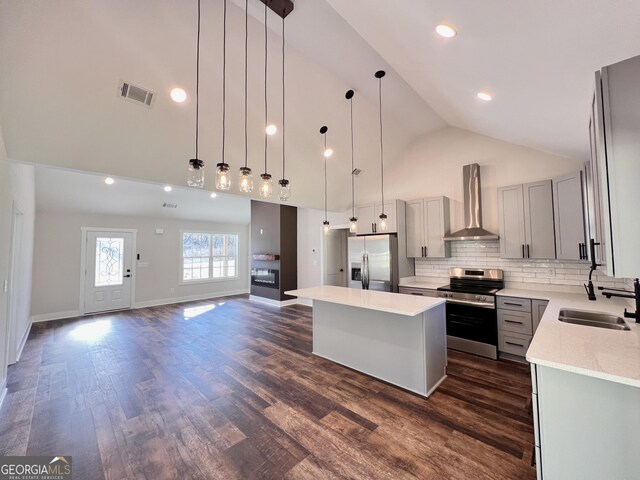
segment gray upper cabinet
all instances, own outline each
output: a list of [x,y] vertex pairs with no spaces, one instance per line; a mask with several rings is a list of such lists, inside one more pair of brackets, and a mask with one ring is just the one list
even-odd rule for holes
[[583,172],[579,171],[573,174],[564,176],[553,180],[553,200],[555,227],[556,249],[556,258],[566,260],[585,260],[587,247],[585,236],[585,223],[583,199]]
[[445,197],[434,197],[407,202],[406,211],[407,257],[414,258],[442,258],[450,256],[450,245],[444,241],[444,235],[450,232],[450,220],[449,199]]
[[[387,200],[384,204],[384,210],[381,202],[361,205],[356,206],[356,215],[358,219],[357,235],[393,233],[399,233],[404,227],[404,221],[398,221],[399,217],[404,218],[405,212],[405,203],[400,200]],[[387,229],[383,231],[380,225],[380,220],[379,216],[383,211],[387,217]]]
[[591,168],[595,193],[596,233],[601,232],[602,236],[599,240],[603,245],[601,263],[606,263],[607,275],[630,278],[640,276],[640,250],[637,245],[640,235],[637,208],[640,203],[640,189],[638,185],[640,177],[640,92],[640,56],[605,67],[596,74],[596,84],[590,129],[592,140]]
[[527,184],[498,188],[498,200],[500,227],[500,235],[501,257],[506,258],[523,258],[550,259],[556,257],[555,244],[552,185],[551,181],[541,181]]
[[360,205],[356,207],[356,217],[358,218],[357,231],[357,235],[374,234],[375,214],[375,207],[373,203],[372,204]]

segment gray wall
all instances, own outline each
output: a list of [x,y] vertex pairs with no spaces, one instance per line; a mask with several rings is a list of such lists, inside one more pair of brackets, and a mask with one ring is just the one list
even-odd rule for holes
[[[80,299],[81,227],[122,228],[137,229],[137,251],[141,256],[140,262],[149,264],[144,267],[138,266],[135,277],[135,306],[153,305],[248,292],[248,225],[228,225],[180,220],[84,214],[39,212],[36,217],[32,310],[32,319],[39,320],[72,316],[78,312]],[[239,235],[239,278],[223,280],[187,285],[180,285],[180,230],[189,230],[224,233],[235,233]],[[164,229],[164,234],[158,236],[155,232],[158,227]]]

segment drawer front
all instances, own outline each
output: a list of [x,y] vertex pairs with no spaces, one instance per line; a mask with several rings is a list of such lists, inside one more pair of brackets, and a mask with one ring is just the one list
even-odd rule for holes
[[532,313],[501,309],[497,309],[498,326],[499,330],[530,335],[532,334],[532,318],[531,314]]
[[510,297],[502,297],[498,296],[497,301],[497,307],[499,308],[512,310],[516,311],[531,312],[531,301],[530,299]]
[[433,289],[420,288],[408,287],[404,287],[400,286],[399,289],[399,293],[404,294],[417,295],[431,297],[437,297],[437,291]]
[[498,331],[499,343],[499,351],[524,357],[531,341],[533,335],[527,335],[503,331]]

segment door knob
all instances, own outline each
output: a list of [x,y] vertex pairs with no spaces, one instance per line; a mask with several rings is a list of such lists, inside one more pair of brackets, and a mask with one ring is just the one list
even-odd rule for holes
[[130,278],[131,276],[131,274],[127,274],[127,275],[122,276],[125,278]]

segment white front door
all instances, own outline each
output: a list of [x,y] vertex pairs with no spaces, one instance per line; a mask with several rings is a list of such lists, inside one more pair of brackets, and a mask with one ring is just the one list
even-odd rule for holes
[[132,255],[133,233],[127,232],[93,231],[86,231],[86,249],[84,307],[84,313],[91,313],[129,308],[131,304],[132,274]]

